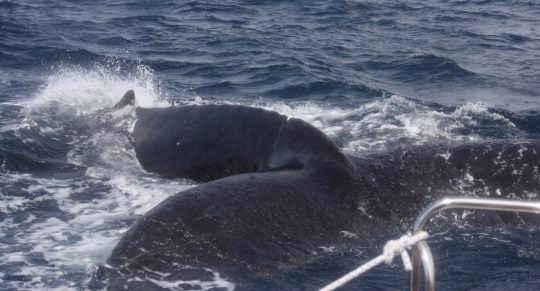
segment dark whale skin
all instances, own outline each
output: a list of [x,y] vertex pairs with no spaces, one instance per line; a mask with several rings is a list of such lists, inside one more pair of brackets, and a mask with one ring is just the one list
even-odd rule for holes
[[[154,290],[158,287],[149,280],[131,280],[135,278],[150,278],[168,281],[211,280],[216,272],[229,281],[240,282],[312,262],[323,254],[322,247],[332,246],[338,249],[383,238],[408,226],[422,207],[438,197],[464,191],[463,181],[469,181],[470,192],[478,195],[530,199],[526,193],[540,187],[538,172],[540,147],[539,141],[499,141],[459,144],[436,144],[402,148],[386,153],[344,153],[322,132],[304,121],[261,109],[237,105],[196,105],[192,106],[161,108],[137,108],[137,120],[132,135],[137,158],[144,169],[169,178],[187,178],[204,183],[169,197],[147,213],[133,225],[116,246],[106,264],[99,267],[91,286],[107,286],[111,290],[135,289]],[[477,222],[488,224],[519,224],[526,220],[537,221],[536,217],[502,213],[494,215],[477,215]],[[343,236],[343,230],[355,236]]]

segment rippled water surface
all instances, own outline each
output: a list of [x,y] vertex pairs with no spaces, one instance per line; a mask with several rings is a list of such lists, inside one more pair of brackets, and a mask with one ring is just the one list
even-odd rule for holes
[[[232,103],[262,107],[307,120],[328,134],[342,149],[354,151],[383,151],[406,144],[540,138],[540,4],[536,1],[446,1],[438,0],[416,1],[303,1],[75,1],[0,1],[0,290],[79,290],[86,288],[96,266],[104,262],[118,240],[135,220],[166,197],[196,185],[188,180],[166,180],[140,168],[128,138],[136,117],[130,107],[107,115],[104,110],[113,106],[127,89],[135,89],[139,106],[149,107],[181,104]],[[540,233],[534,229],[470,231],[458,222],[453,230],[437,230],[431,241],[437,266],[440,290],[535,290],[540,283]],[[213,282],[201,282],[202,289],[273,290],[315,290],[369,258],[377,256],[385,242],[371,242],[345,252],[330,252],[325,259],[250,282],[229,282],[218,274]],[[397,261],[391,266],[379,267],[346,288],[400,290],[407,289],[407,275]]]

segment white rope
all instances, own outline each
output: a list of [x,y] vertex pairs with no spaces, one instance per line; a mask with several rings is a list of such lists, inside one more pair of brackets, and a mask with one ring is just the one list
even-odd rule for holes
[[418,242],[427,239],[429,235],[424,231],[412,235],[409,233],[396,240],[391,240],[386,243],[382,254],[364,264],[328,285],[318,290],[321,291],[332,291],[342,286],[371,269],[383,263],[391,264],[395,255],[400,254],[402,259],[405,270],[410,272],[412,269],[412,265],[407,250]]

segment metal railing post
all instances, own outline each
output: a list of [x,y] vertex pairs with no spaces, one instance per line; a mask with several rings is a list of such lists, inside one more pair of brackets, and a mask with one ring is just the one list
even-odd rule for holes
[[[412,247],[412,263],[413,269],[411,273],[411,281],[410,279],[411,287],[410,285],[411,290],[420,290],[420,284],[422,276],[424,276],[424,289],[430,291],[435,291],[435,269],[433,257],[430,249],[428,245],[425,241],[419,241],[416,245]],[[419,271],[422,267],[423,274]]]

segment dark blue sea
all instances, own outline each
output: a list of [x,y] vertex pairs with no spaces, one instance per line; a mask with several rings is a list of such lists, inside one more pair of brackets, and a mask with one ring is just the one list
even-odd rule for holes
[[[134,88],[139,106],[147,107],[189,104],[227,103],[257,106],[307,120],[330,136],[342,149],[354,151],[383,151],[409,144],[540,138],[540,2],[533,0],[423,0],[333,0],[264,1],[260,0],[182,1],[116,0],[108,1],[0,0],[0,290],[85,290],[97,265],[104,263],[116,243],[137,218],[170,195],[196,185],[190,180],[168,180],[144,171],[138,163],[128,137],[136,118],[132,111],[110,114],[105,121],[101,113],[115,104],[126,90]],[[446,229],[438,229],[428,241],[436,258],[437,283],[440,290],[536,290],[540,285],[540,232],[537,226],[517,229],[471,229],[458,222]],[[205,290],[316,290],[381,252],[385,241],[375,241],[336,253],[331,246],[320,246],[329,253],[324,259],[249,282],[230,282],[218,275],[214,281],[197,284]],[[397,258],[392,265],[378,267],[341,290],[407,290],[408,275]],[[387,235],[390,240],[412,227],[403,224]],[[449,221],[455,216],[466,217],[467,211],[442,213]],[[464,182],[463,194],[477,192]],[[180,283],[163,287],[181,290]]]

